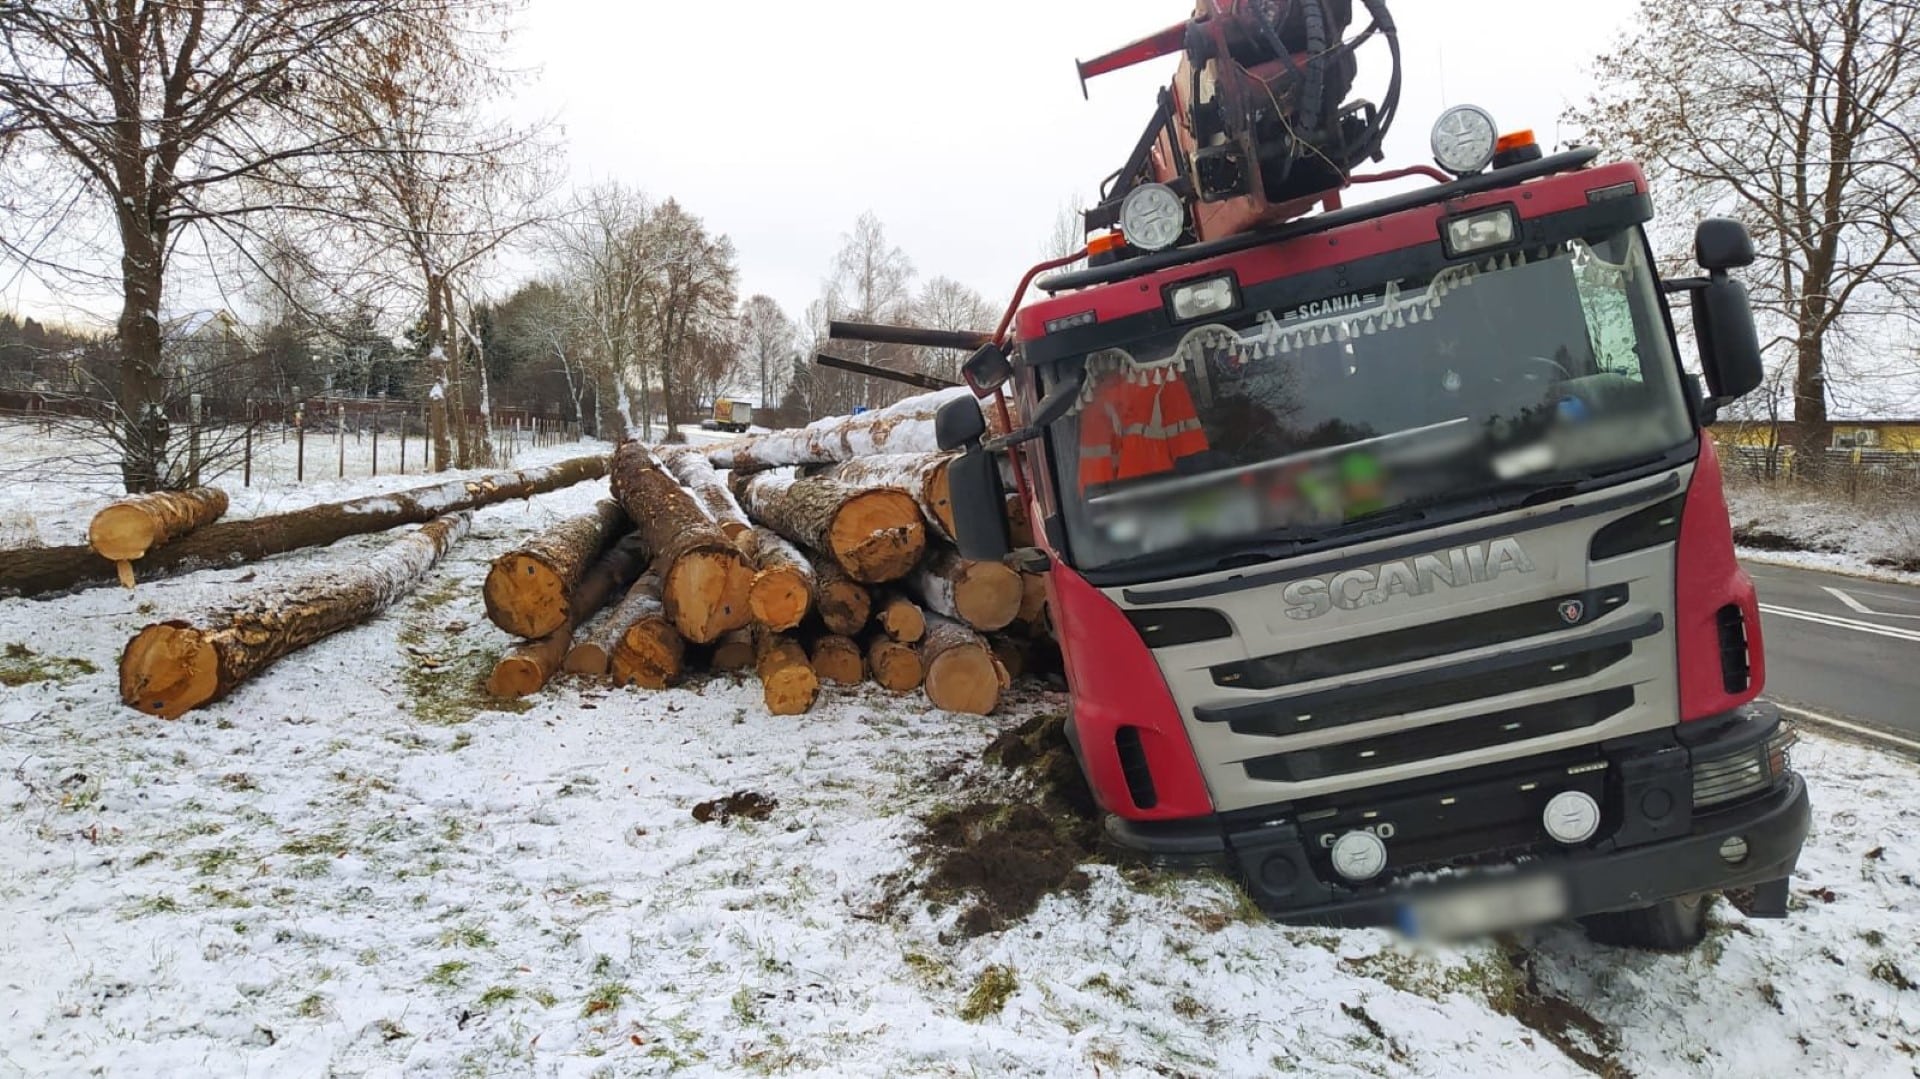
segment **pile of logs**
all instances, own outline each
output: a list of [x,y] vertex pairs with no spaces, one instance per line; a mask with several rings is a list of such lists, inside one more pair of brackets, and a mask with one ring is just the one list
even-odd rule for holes
[[782,715],[808,712],[823,685],[871,682],[894,694],[923,691],[934,706],[954,712],[989,714],[1034,649],[1047,646],[1044,582],[1002,564],[967,561],[956,552],[946,473],[951,457],[932,445],[932,413],[949,395],[943,391],[875,412],[705,447],[622,444],[610,465],[611,500],[497,558],[485,584],[485,606],[494,625],[520,640],[501,657],[488,686],[498,696],[525,696],[562,671],[657,690],[697,671],[749,672],[759,677],[769,711]]

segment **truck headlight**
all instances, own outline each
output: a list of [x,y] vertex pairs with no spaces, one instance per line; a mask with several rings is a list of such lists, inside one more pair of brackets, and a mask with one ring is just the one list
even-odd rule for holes
[[1138,249],[1151,252],[1163,250],[1172,246],[1178,241],[1186,226],[1184,205],[1179,195],[1166,185],[1154,183],[1138,186],[1126,196],[1121,206],[1121,230],[1127,242]]
[[1512,206],[1501,206],[1496,208],[1458,216],[1446,220],[1443,230],[1443,239],[1448,257],[1458,257],[1481,251],[1505,247],[1515,242],[1519,232],[1516,212]]
[[1168,294],[1168,305],[1175,322],[1184,322],[1222,314],[1235,309],[1240,304],[1235,279],[1228,274],[1184,283],[1170,287]]
[[1791,727],[1783,725],[1763,743],[1726,756],[1696,763],[1694,767],[1694,806],[1698,808],[1732,801],[1770,788],[1790,767],[1790,747],[1798,741]]

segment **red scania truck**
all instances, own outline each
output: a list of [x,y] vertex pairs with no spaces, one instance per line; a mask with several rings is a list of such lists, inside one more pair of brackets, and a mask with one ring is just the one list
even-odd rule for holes
[[[965,367],[976,393],[1008,403],[1011,430],[992,435],[972,400],[955,400],[939,416],[942,445],[965,452],[950,472],[962,553],[1044,569],[1072,696],[1069,737],[1118,844],[1157,859],[1225,866],[1275,918],[1449,935],[1576,916],[1602,941],[1675,949],[1700,940],[1711,895],[1747,889],[1749,912],[1780,917],[1810,816],[1806,785],[1788,765],[1791,731],[1759,697],[1766,672],[1753,584],[1735,561],[1718,461],[1705,431],[1718,407],[1757,386],[1761,360],[1744,288],[1729,273],[1753,262],[1752,242],[1736,222],[1709,219],[1696,232],[1697,277],[1662,279],[1645,233],[1655,206],[1641,169],[1586,149],[1545,155],[1523,133],[1501,138],[1483,110],[1450,109],[1434,130],[1436,163],[1387,175],[1429,177],[1422,186],[1365,202],[1342,202],[1397,99],[1398,70],[1385,108],[1342,104],[1352,72],[1296,36],[1338,34],[1350,3],[1203,3],[1193,21],[1083,68],[1083,75],[1168,51],[1187,54],[1147,137],[1089,217],[1091,264],[1038,282],[1049,297],[1025,306]],[[1009,479],[1029,504],[1036,546],[1010,552],[1002,508]],[[1670,299],[1684,296],[1701,376],[1683,366]],[[1264,80],[1285,132],[1255,94],[1234,98],[1222,69]],[[1300,107],[1313,77],[1322,83],[1314,111]]]

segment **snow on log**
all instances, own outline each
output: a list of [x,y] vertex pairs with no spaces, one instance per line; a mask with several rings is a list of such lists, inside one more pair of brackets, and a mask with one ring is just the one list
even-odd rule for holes
[[528,639],[545,638],[571,621],[574,589],[625,528],[628,516],[618,503],[603,499],[592,512],[570,518],[493,560],[482,590],[488,618],[500,629],[513,636]]
[[747,559],[713,521],[692,495],[667,473],[646,445],[627,441],[615,452],[612,470],[612,490],[646,540],[658,566],[663,567],[662,597],[668,615],[678,632],[689,641],[708,644],[729,631],[745,626],[752,618],[749,597],[754,571]]
[[924,614],[920,607],[907,597],[893,592],[880,599],[876,620],[887,636],[897,642],[911,644],[919,641],[924,636],[925,628]]
[[486,684],[488,695],[500,698],[519,698],[528,696],[540,690],[562,669],[569,654],[573,635],[570,627],[564,626],[547,636],[536,640],[518,642],[496,663]]
[[680,675],[686,645],[667,613],[663,597],[663,585],[658,574],[650,572],[638,579],[612,618],[622,628],[612,636],[613,644],[609,670],[616,685],[638,685],[652,689],[664,689]]
[[683,446],[660,447],[657,451],[658,458],[675,480],[688,490],[726,536],[737,542],[752,526],[745,513],[727,486],[725,481],[698,448]]
[[765,702],[770,713],[777,715],[794,715],[806,713],[812,706],[819,688],[818,679],[809,662],[806,652],[790,637],[755,626],[756,671],[762,683]]
[[1019,613],[1023,596],[1019,572],[997,562],[979,562],[963,559],[951,547],[936,548],[905,582],[930,610],[961,621],[977,629],[990,631],[1001,629],[1013,622]]
[[[701,447],[715,468],[745,470],[832,464],[873,455],[939,452],[933,424],[939,408],[950,400],[973,397],[967,387],[955,387],[904,399],[890,406],[852,416],[825,417],[799,429],[783,430]],[[991,435],[1006,433],[991,400],[979,401]]]
[[835,634],[826,634],[814,639],[810,655],[810,663],[819,678],[843,685],[855,685],[865,680],[865,657],[858,644],[851,637]]
[[[411,490],[307,507],[266,517],[214,522],[150,551],[141,561],[140,572],[147,577],[255,561],[301,548],[326,545],[349,536],[381,532],[404,525],[427,523],[444,514],[525,498],[605,476],[608,459],[599,456],[578,458],[539,468],[452,480]],[[117,579],[116,566],[84,545],[8,552],[0,561],[0,595],[30,596],[107,584]]]
[[146,626],[127,644],[120,661],[120,683],[123,702],[168,720],[228,695],[242,682],[286,655],[377,614],[414,589],[469,525],[468,514],[442,516],[399,538],[374,555],[332,566],[249,596],[244,601],[199,622],[173,621]]
[[749,605],[755,621],[775,631],[784,631],[798,626],[812,607],[816,580],[814,568],[805,555],[789,541],[765,527],[755,526],[737,538],[736,542],[757,568],[749,592]]
[[927,696],[936,707],[953,712],[982,715],[991,714],[998,705],[1004,671],[980,636],[961,623],[930,612],[927,616],[927,631],[921,650],[925,671],[924,683]]
[[924,670],[920,655],[912,646],[893,639],[884,633],[876,633],[870,639],[867,652],[867,660],[874,681],[883,688],[896,693],[908,692],[920,687],[924,679]]
[[933,532],[941,539],[950,543],[954,541],[954,522],[948,475],[949,465],[957,455],[948,453],[921,453],[917,454],[892,454],[857,458],[837,464],[817,474],[855,488],[890,487],[903,490],[913,497]]
[[88,546],[101,557],[114,563],[119,581],[130,589],[135,583],[130,563],[144,557],[149,551],[218,519],[229,509],[228,495],[216,488],[200,487],[182,491],[169,491],[144,494],[117,501],[95,514],[88,527]]
[[898,488],[862,489],[822,477],[797,477],[790,469],[735,477],[735,491],[753,519],[797,544],[830,556],[854,580],[869,584],[895,580],[907,574],[918,561],[926,544],[926,526],[915,499]]
[[815,574],[815,606],[823,622],[830,632],[848,636],[858,635],[870,619],[872,611],[872,595],[867,587],[854,581],[824,556],[813,563]]

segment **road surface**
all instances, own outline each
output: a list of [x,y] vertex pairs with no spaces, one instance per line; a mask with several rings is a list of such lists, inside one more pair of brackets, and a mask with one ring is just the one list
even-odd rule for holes
[[1745,567],[1756,583],[1761,607],[1768,668],[1766,696],[1787,707],[1888,732],[1920,746],[1920,588],[1794,568],[1748,563]]

